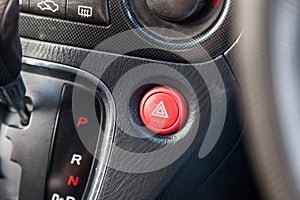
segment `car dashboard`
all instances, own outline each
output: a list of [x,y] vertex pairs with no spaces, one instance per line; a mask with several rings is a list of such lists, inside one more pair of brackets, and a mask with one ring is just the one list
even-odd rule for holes
[[0,199],[26,199],[73,200],[86,199],[129,200],[208,199],[212,200],[225,199],[259,199],[259,195],[246,152],[244,141],[244,120],[240,117],[238,96],[241,92],[238,74],[239,63],[236,58],[241,55],[238,49],[244,28],[239,18],[240,0],[205,0],[191,1],[169,0],[163,1],[151,0],[20,0],[19,30],[23,55],[22,62],[22,75],[26,88],[26,103],[30,109],[31,115],[29,125],[20,125],[13,111],[1,104],[0,149]]

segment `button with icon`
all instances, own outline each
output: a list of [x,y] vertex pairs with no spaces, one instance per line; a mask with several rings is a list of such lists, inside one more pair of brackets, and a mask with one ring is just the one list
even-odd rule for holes
[[20,8],[21,11],[24,12],[28,12],[29,10],[29,0],[19,0]]
[[100,0],[102,1],[96,0],[88,0],[90,1],[82,0],[78,0],[74,1],[68,0],[67,3],[67,10],[66,15],[67,13],[67,19],[69,20],[81,22],[98,25],[108,25],[109,23],[108,0]]
[[185,122],[187,114],[187,108],[186,103],[184,99],[179,92],[171,88],[164,86],[159,86],[152,89],[145,94],[141,101],[140,106],[140,116],[142,121],[147,128],[153,132],[162,135],[172,134],[179,130]]
[[65,4],[66,4],[65,0],[30,0],[30,11],[31,13],[41,15],[55,17],[65,19],[66,15],[66,9]]

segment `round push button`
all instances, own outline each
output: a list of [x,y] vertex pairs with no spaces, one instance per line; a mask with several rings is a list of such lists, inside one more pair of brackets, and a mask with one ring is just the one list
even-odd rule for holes
[[140,114],[142,121],[147,128],[152,131],[158,134],[171,134],[175,132],[182,126],[186,119],[187,109],[185,101],[181,95],[176,91],[168,87],[163,86],[159,86],[152,89],[146,93],[142,100],[140,104]]

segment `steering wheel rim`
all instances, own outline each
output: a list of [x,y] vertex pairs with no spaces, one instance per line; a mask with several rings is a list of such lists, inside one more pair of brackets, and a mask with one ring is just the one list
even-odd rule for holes
[[278,0],[246,0],[243,4],[242,13],[245,25],[245,29],[242,44],[242,55],[240,61],[241,65],[240,72],[241,78],[240,80],[243,93],[243,106],[247,124],[247,135],[249,151],[252,158],[254,168],[264,196],[273,200],[279,200],[300,199],[300,154],[298,150],[298,141],[300,141],[300,83],[298,77],[300,70],[297,66],[300,60],[299,51],[300,46],[298,40],[300,31],[300,24],[296,22],[300,15],[300,1],[294,0],[288,0],[284,1]]

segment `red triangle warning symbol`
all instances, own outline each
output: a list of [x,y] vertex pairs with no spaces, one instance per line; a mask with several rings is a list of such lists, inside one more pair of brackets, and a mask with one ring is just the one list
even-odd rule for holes
[[152,116],[164,118],[168,119],[169,117],[164,104],[163,101],[160,101],[160,102],[151,113]]

